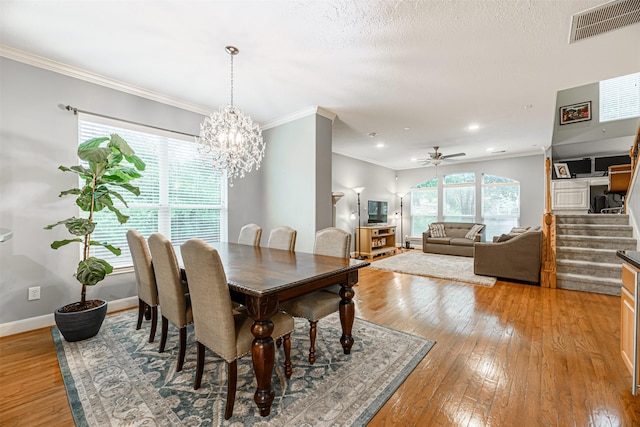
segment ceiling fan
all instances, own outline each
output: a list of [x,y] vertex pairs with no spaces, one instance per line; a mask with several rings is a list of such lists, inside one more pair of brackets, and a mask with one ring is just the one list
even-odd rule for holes
[[441,161],[451,161],[452,158],[466,155],[466,153],[461,152],[452,154],[444,155],[438,151],[439,147],[434,145],[434,152],[429,153],[429,158],[422,159],[418,159],[424,165],[432,164],[437,166],[443,162]]

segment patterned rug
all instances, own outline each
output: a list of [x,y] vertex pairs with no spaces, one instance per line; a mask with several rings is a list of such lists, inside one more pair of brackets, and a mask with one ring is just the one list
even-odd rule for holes
[[196,354],[192,327],[188,332],[189,340],[184,368],[181,373],[175,372],[179,340],[177,329],[171,324],[165,353],[159,354],[160,327],[154,343],[148,344],[149,321],[145,322],[140,330],[135,330],[137,310],[129,310],[107,316],[99,335],[85,341],[70,343],[64,340],[56,327],[51,328],[71,408],[77,426],[292,426],[365,426],[436,343],[429,340],[384,327],[356,318],[353,327],[354,344],[350,355],[344,355],[339,340],[341,329],[337,313],[319,321],[316,346],[317,358],[314,365],[308,365],[309,326],[307,320],[297,319],[291,347],[293,374],[288,381],[284,375],[282,349],[276,349],[276,360],[272,382],[276,396],[269,417],[260,417],[253,400],[256,385],[249,355],[239,359],[237,390],[233,416],[230,420],[224,420],[227,375],[226,364],[207,349],[201,389],[193,390]]
[[413,250],[370,263],[370,267],[397,272],[415,275],[447,279],[486,286],[493,286],[497,280],[495,277],[476,275],[474,273],[473,265],[474,259],[470,257],[443,255],[439,254],[425,253],[420,250]]

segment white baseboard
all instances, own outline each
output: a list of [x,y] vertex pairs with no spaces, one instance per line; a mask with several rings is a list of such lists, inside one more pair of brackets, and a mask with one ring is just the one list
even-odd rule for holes
[[[29,331],[53,326],[55,325],[54,314],[49,314],[21,320],[0,324],[0,337],[3,337]],[[138,296],[134,296],[108,302],[108,313],[130,308],[137,307],[138,303]]]

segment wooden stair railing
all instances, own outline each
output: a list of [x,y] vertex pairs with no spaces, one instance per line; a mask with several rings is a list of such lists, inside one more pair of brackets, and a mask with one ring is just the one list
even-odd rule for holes
[[[631,195],[630,194],[631,187],[633,180],[638,164],[638,158],[640,155],[640,122],[639,122],[637,134],[633,145],[630,149],[629,154],[631,161],[631,172],[629,180],[629,186],[627,189],[627,194]],[[624,213],[627,213],[627,198],[625,198],[623,208]]]
[[551,159],[547,157],[545,160],[545,176],[546,180],[545,207],[545,212],[543,216],[543,234],[544,238],[543,247],[540,286],[548,288],[556,288],[556,218],[551,209]]

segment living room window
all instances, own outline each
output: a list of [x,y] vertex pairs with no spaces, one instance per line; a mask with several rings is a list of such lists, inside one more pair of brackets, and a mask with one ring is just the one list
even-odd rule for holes
[[[117,133],[128,142],[137,155],[147,164],[141,178],[132,183],[140,188],[140,197],[124,193],[129,208],[124,208],[123,213],[131,217],[127,223],[120,225],[115,216],[108,211],[95,213],[94,221],[101,224],[92,237],[99,241],[106,241],[123,250],[119,257],[101,247],[91,248],[94,255],[105,259],[116,268],[131,267],[132,263],[126,237],[126,230],[136,229],[145,237],[159,231],[175,244],[180,244],[195,236],[211,243],[226,239],[226,194],[227,182],[224,174],[213,171],[211,161],[201,157],[193,140],[177,134],[88,115],[81,115],[79,121],[79,143],[94,137]],[[122,204],[117,199],[114,203]]]
[[519,182],[509,178],[488,174],[483,174],[482,179],[482,222],[486,225],[485,236],[497,236],[510,231],[512,227],[518,227],[520,222],[520,186]]
[[438,182],[437,177],[420,184],[411,190],[411,236],[419,236],[424,230],[428,229],[428,224],[437,220],[438,214]]
[[445,175],[443,179],[443,197],[444,201],[443,208],[443,221],[452,222],[475,222],[475,173],[457,173]]

